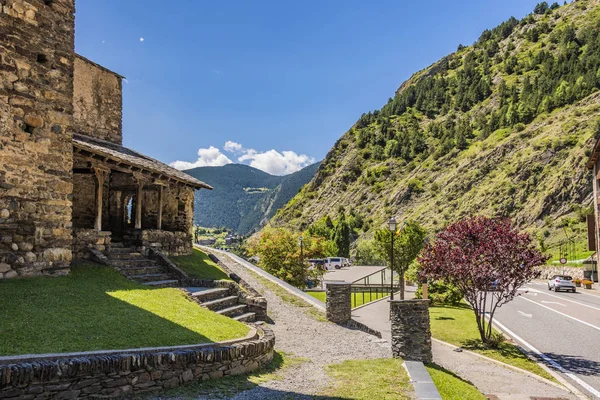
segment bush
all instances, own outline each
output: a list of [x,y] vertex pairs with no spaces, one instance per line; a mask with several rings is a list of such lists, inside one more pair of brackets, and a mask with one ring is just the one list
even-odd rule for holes
[[[441,281],[434,281],[429,283],[428,288],[428,296],[431,301],[431,306],[440,305],[449,305],[456,306],[460,304],[464,296],[460,289],[450,284],[445,284]],[[415,298],[422,298],[422,289],[420,286],[415,294]]]

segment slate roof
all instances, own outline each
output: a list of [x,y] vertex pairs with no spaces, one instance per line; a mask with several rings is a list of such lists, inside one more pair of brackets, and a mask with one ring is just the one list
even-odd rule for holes
[[73,133],[73,144],[76,148],[111,159],[120,163],[139,168],[143,172],[159,174],[178,181],[186,185],[199,189],[203,188],[211,190],[214,189],[209,185],[185,173],[154,159],[130,149],[117,144],[80,134]]

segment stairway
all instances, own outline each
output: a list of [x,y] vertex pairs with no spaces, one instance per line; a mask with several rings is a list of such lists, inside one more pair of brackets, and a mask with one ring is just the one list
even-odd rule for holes
[[255,313],[249,312],[247,304],[238,304],[238,296],[234,295],[229,288],[218,288],[196,287],[186,287],[185,289],[194,300],[202,306],[217,313],[241,322],[255,322]]
[[135,248],[128,247],[124,247],[123,243],[111,243],[110,248],[106,253],[111,263],[121,274],[134,281],[154,288],[175,287],[181,286],[179,279],[175,276],[167,272],[163,267],[158,265],[155,261],[147,258],[142,254],[136,251]]

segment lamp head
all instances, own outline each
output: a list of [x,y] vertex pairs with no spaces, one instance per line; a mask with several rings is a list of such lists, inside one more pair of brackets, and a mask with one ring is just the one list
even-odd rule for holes
[[395,232],[397,227],[397,223],[395,218],[396,217],[392,216],[389,221],[388,224],[390,230],[394,232]]

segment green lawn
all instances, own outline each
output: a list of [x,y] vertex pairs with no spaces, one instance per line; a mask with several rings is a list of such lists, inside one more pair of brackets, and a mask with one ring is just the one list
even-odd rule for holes
[[375,359],[373,360],[355,360],[345,361],[341,363],[327,366],[327,373],[332,379],[332,385],[324,391],[322,395],[338,398],[363,400],[390,400],[411,399],[413,390],[406,372],[402,365],[402,360],[396,359]]
[[[337,398],[350,399],[361,399],[368,400],[377,399],[385,400],[408,399],[412,398],[413,390],[406,372],[402,365],[402,359],[374,359],[372,360],[353,360],[327,366],[327,372],[333,382],[323,395]],[[434,364],[429,364],[427,368],[443,399],[448,400],[485,400],[485,398],[474,386]]]
[[184,256],[170,257],[170,258],[176,265],[187,273],[191,278],[211,280],[230,280],[227,274],[203,252],[194,248],[192,254]]
[[430,307],[431,332],[433,337],[460,347],[479,353],[496,360],[501,361],[536,374],[550,380],[555,381],[553,377],[536,363],[523,354],[517,347],[509,342],[505,342],[497,349],[487,349],[482,347],[478,332],[474,314],[469,305],[462,304],[456,307],[448,306]]
[[46,277],[24,278],[0,281],[0,355],[7,355],[116,349],[206,343],[243,337],[250,331],[246,325],[207,310],[190,301],[182,291],[173,288],[153,289],[128,280],[111,268],[92,264],[79,263],[73,265],[71,274],[63,277]]
[[[382,298],[388,295],[387,294],[381,293],[370,293],[358,294],[357,292],[356,296],[352,295],[351,298],[351,307],[354,308],[362,305]],[[306,293],[315,298],[323,302],[326,302],[326,292],[321,292],[307,291]]]
[[486,398],[480,391],[470,383],[466,381],[449,371],[435,364],[428,364],[426,367],[440,394],[443,400],[485,400]]

